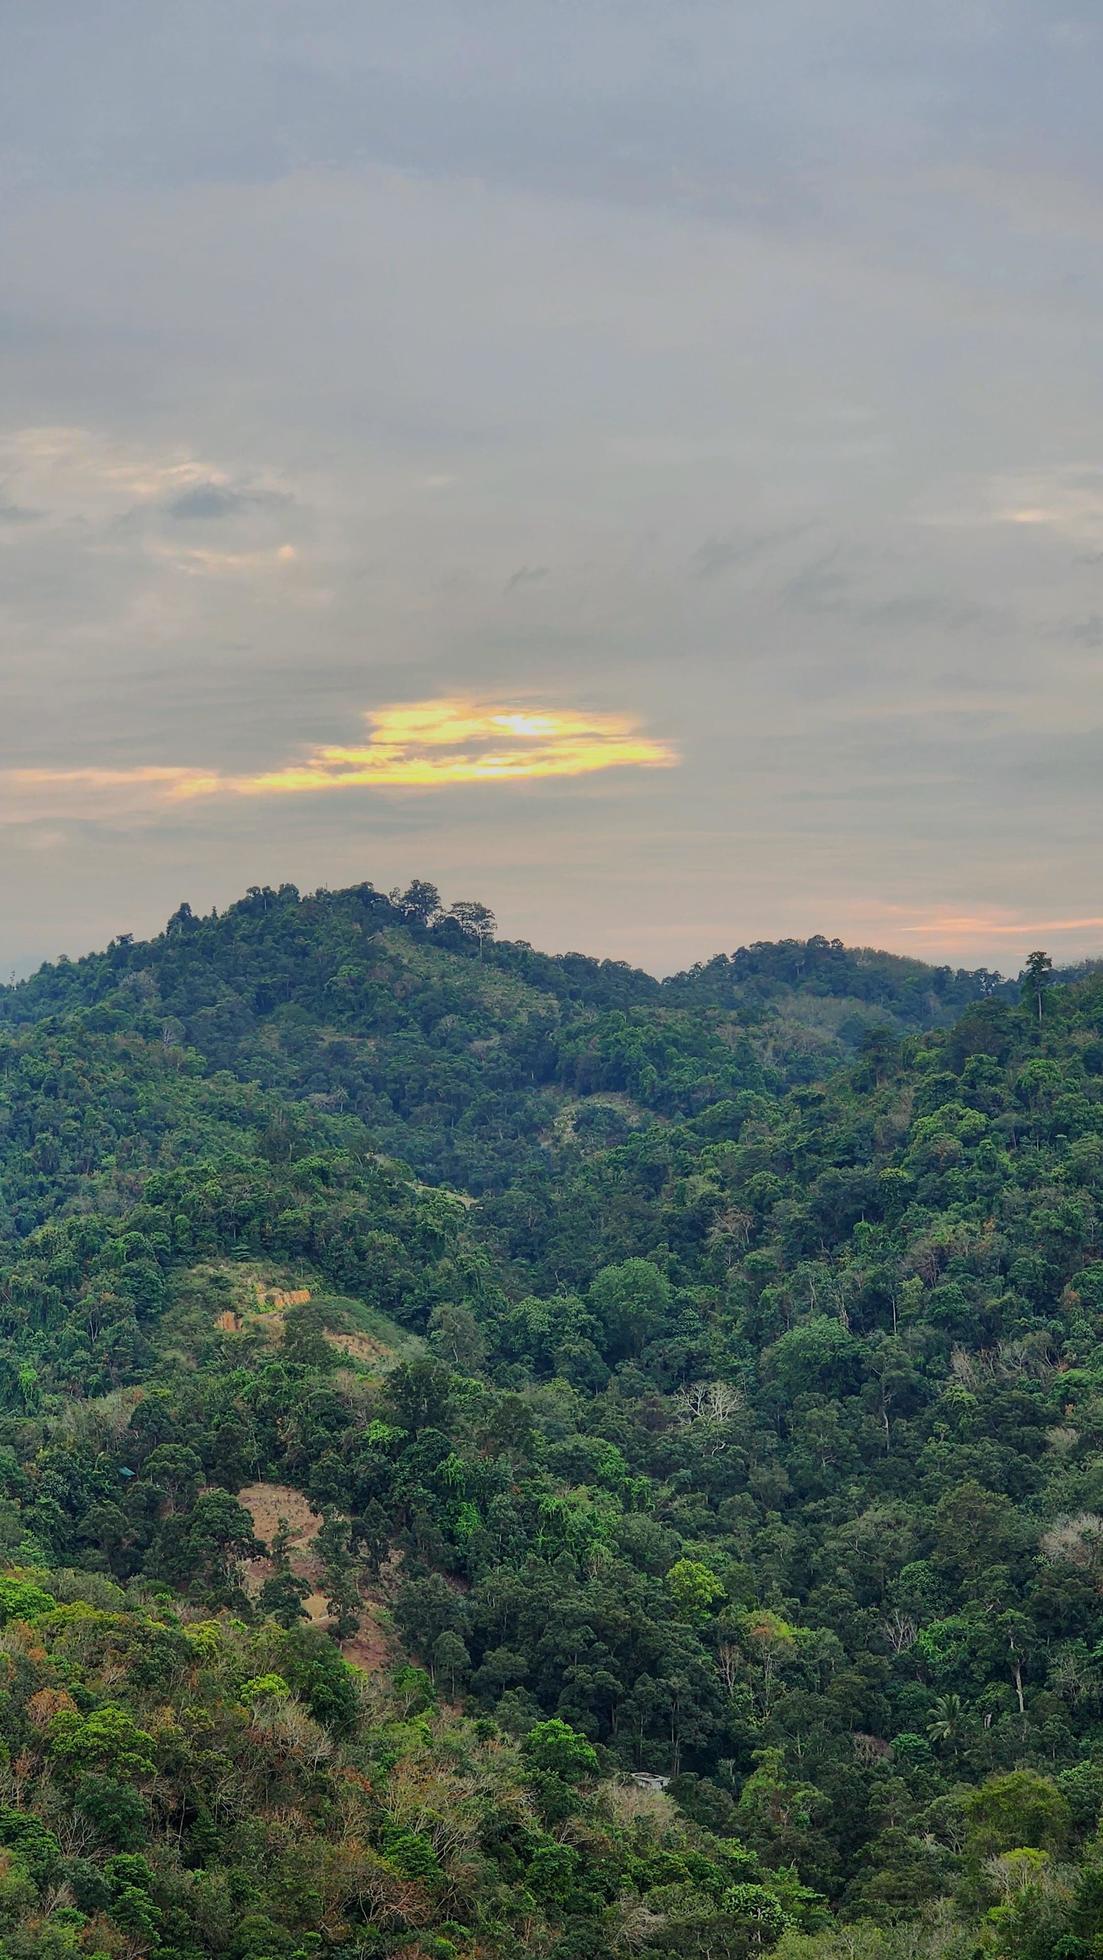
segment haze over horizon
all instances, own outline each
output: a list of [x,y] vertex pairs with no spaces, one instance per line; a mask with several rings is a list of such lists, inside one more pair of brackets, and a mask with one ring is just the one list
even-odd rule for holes
[[131,0],[46,0],[8,23],[0,91],[4,299],[0,314],[0,831],[4,858],[3,971],[159,928],[178,901],[223,906],[252,883],[389,885],[419,875],[495,906],[502,933],[672,971],[743,941],[819,932],[924,958],[1015,973],[1036,943],[1062,962],[1103,950],[1098,869],[1103,451],[1097,333],[1103,174],[1097,105],[1103,21],[1084,0],[1040,11],[1024,4],[783,0],[757,13],[699,0],[575,6],[422,0],[378,13],[338,0],[150,10]]

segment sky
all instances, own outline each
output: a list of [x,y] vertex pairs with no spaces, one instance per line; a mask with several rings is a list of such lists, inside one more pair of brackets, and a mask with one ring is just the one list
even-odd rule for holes
[[758,938],[823,932],[932,959],[1015,971],[1038,943],[1062,960],[1103,950],[1099,839],[1103,748],[1102,12],[1095,0],[512,0],[188,0],[0,0],[0,965],[5,973],[160,926],[179,902],[222,907],[251,884],[435,881],[447,897],[484,899],[510,935],[672,970]]

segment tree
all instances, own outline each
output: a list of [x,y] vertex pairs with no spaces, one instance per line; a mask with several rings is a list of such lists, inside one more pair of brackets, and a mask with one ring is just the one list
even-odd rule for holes
[[763,1885],[751,1882],[745,1882],[729,1888],[723,1898],[723,1911],[733,1918],[744,1932],[748,1951],[764,1952],[776,1945],[789,1922],[779,1900]]
[[331,1512],[325,1518],[315,1541],[315,1553],[322,1560],[328,1610],[333,1617],[332,1631],[339,1642],[348,1639],[358,1629],[362,1604],[356,1562],[351,1550],[352,1528],[350,1521]]
[[1057,1850],[1064,1846],[1069,1828],[1069,1811],[1067,1802],[1052,1780],[1031,1769],[1023,1768],[992,1777],[965,1797],[963,1808],[968,1828],[967,1848],[971,1857],[980,1860],[1022,1847]]
[[423,927],[428,927],[441,911],[441,897],[436,886],[426,880],[413,879],[404,892],[396,888],[390,893],[391,901],[410,918]]
[[263,1555],[265,1548],[255,1536],[249,1512],[225,1490],[202,1491],[190,1513],[180,1513],[165,1520],[159,1535],[159,1564],[165,1577],[197,1589],[207,1588],[222,1601],[236,1592],[240,1561]]
[[308,1617],[303,1603],[312,1589],[307,1581],[295,1575],[287,1568],[270,1576],[262,1585],[258,1599],[260,1611],[287,1628]]
[[581,1782],[597,1775],[598,1757],[592,1745],[567,1723],[557,1717],[534,1724],[523,1743],[523,1754],[534,1769],[572,1784]]
[[448,1369],[433,1358],[420,1358],[408,1363],[403,1363],[389,1375],[387,1383],[387,1401],[397,1420],[405,1428],[415,1433],[423,1428],[436,1427],[446,1422],[449,1403],[450,1377]]
[[485,1363],[488,1351],[487,1341],[472,1310],[462,1303],[443,1302],[432,1310],[429,1321],[429,1341],[434,1351],[451,1366],[466,1374],[477,1373]]
[[603,1268],[594,1279],[589,1291],[589,1304],[604,1329],[604,1352],[613,1357],[638,1354],[662,1325],[671,1303],[671,1284],[652,1262],[636,1257]]
[[665,1583],[681,1617],[694,1624],[704,1624],[708,1619],[711,1607],[724,1596],[724,1587],[709,1568],[699,1561],[683,1557],[675,1562],[666,1573]]
[[813,1832],[813,1821],[824,1808],[824,1796],[816,1786],[790,1778],[780,1749],[772,1747],[756,1750],[753,1755],[754,1768],[744,1783],[737,1805],[741,1838],[772,1863],[796,1862],[799,1856],[807,1864],[808,1841]]
[[1053,961],[1045,951],[1037,950],[1029,954],[1026,961],[1021,983],[1024,998],[1034,1002],[1039,1023],[1043,1020],[1043,993],[1053,980]]
[[432,1669],[434,1678],[441,1678],[450,1697],[455,1698],[460,1687],[470,1676],[470,1659],[467,1648],[458,1634],[450,1630],[446,1630],[438,1635],[432,1646]]
[[138,1727],[131,1715],[120,1707],[107,1705],[84,1716],[73,1710],[63,1710],[54,1717],[49,1730],[49,1752],[60,1763],[74,1769],[87,1769],[104,1772],[118,1778],[152,1775],[155,1767],[153,1759],[154,1737]]
[[932,1742],[949,1743],[959,1739],[965,1724],[965,1714],[960,1694],[949,1693],[935,1698],[927,1726],[927,1736]]
[[770,1358],[779,1387],[789,1400],[812,1390],[844,1393],[855,1384],[861,1352],[859,1343],[840,1320],[820,1313],[783,1334],[774,1347]]
[[161,1487],[167,1508],[171,1513],[181,1504],[192,1500],[202,1479],[203,1469],[202,1461],[194,1449],[177,1443],[167,1442],[159,1445],[150,1452],[142,1467],[142,1479]]
[[477,901],[460,901],[455,902],[449,909],[448,916],[456,922],[464,936],[477,940],[481,959],[485,941],[492,938],[496,929],[495,915],[488,907]]
[[149,1809],[146,1801],[137,1790],[102,1773],[88,1773],[78,1780],[73,1799],[73,1808],[80,1826],[85,1824],[100,1845],[113,1846],[121,1850],[135,1850],[149,1840]]

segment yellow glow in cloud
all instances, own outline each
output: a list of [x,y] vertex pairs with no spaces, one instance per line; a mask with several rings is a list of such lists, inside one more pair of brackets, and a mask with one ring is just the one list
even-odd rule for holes
[[141,765],[131,769],[21,769],[4,772],[0,785],[41,812],[41,799],[60,798],[70,806],[84,798],[120,800],[132,808],[135,796],[163,804],[214,796],[269,796],[324,792],[348,788],[437,788],[457,785],[580,776],[619,767],[668,767],[680,760],[673,746],[644,735],[634,717],[610,714],[497,708],[460,698],[393,705],[367,714],[368,738],[358,745],[317,747],[273,769],[247,774],[220,773],[198,767]]
[[303,761],[254,776],[229,779],[225,786],[241,794],[292,793],[348,787],[430,787],[469,783],[582,775],[615,767],[667,767],[679,758],[670,746],[642,735],[634,718],[615,715],[495,710],[457,698],[388,707],[368,715],[369,741],[357,746],[316,748]]

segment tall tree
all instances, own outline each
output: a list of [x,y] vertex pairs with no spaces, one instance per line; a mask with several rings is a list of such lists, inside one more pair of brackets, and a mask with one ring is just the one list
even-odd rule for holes
[[1044,993],[1053,980],[1053,961],[1044,950],[1035,950],[1028,955],[1021,982],[1024,996],[1035,1004],[1038,1021],[1042,1022]]

